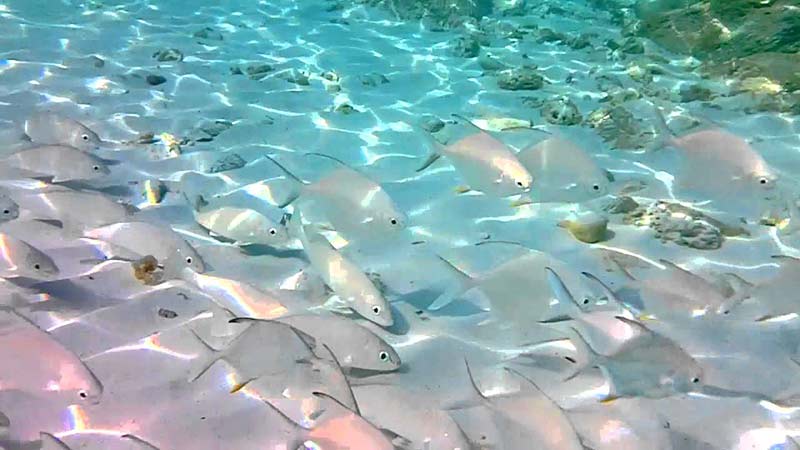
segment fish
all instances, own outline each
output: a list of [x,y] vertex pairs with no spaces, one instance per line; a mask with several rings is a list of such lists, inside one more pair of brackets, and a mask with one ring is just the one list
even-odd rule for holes
[[306,227],[301,223],[302,219],[301,214],[295,214],[290,221],[290,232],[300,240],[311,265],[323,280],[344,303],[364,318],[383,327],[391,327],[394,323],[390,306],[382,294],[367,275],[354,263],[334,248],[326,238],[314,230],[306,231]]
[[290,305],[274,292],[261,289],[248,283],[229,278],[195,272],[190,279],[197,287],[221,306],[241,316],[247,316],[258,319],[274,319],[285,316],[290,313]]
[[235,245],[243,246],[253,244],[267,245],[276,248],[285,248],[291,240],[286,227],[287,215],[284,214],[280,221],[276,222],[260,212],[253,209],[231,206],[209,207],[203,196],[197,196],[191,204],[195,221],[204,228],[213,234],[232,240]]
[[40,445],[39,450],[73,450],[61,440],[55,436],[49,433],[45,432],[40,432]]
[[778,271],[771,277],[753,286],[749,297],[755,302],[757,310],[751,319],[759,322],[798,312],[794,296],[786,293],[796,292],[800,286],[800,259],[785,255],[772,255],[772,261],[779,263]]
[[410,440],[414,448],[436,450],[472,450],[472,445],[457,422],[446,412],[424,395],[415,394],[398,386],[378,384],[367,384],[352,387],[364,418],[380,427],[389,430]]
[[[274,372],[294,365],[300,359],[308,359],[314,355],[311,349],[316,346],[315,340],[311,337],[286,324],[265,320],[249,320],[250,325],[234,339],[223,350],[217,350],[211,347],[193,331],[198,340],[207,350],[204,355],[199,356],[193,365],[189,381],[194,382],[205,374],[217,361],[222,360],[234,368],[243,380],[254,379],[263,374]],[[241,323],[241,319],[231,319],[233,323]]]
[[660,135],[657,140],[656,148],[667,147],[676,148],[680,153],[682,161],[677,171],[676,182],[679,187],[716,199],[722,200],[735,195],[741,203],[743,196],[753,196],[757,200],[774,197],[774,189],[780,180],[779,175],[747,141],[741,137],[720,128],[713,128],[692,132],[679,137],[672,133],[659,109],[655,108],[656,122]]
[[201,274],[207,270],[202,258],[192,246],[181,237],[167,224],[159,225],[147,222],[137,221],[129,222],[120,222],[87,230],[82,234],[86,237],[106,242],[111,244],[134,252],[141,256],[152,255],[164,266],[165,276],[172,277],[178,277],[185,267]]
[[49,334],[9,307],[1,307],[0,312],[0,361],[14,361],[14,364],[0,364],[0,390],[19,391],[37,395],[65,395],[67,400],[80,404],[98,404],[103,396],[103,385],[90,368],[73,353],[58,342]]
[[100,147],[104,143],[97,134],[79,121],[51,111],[41,111],[33,114],[24,122],[23,129],[27,136],[35,143],[46,145],[67,145],[85,151],[91,151]]
[[19,217],[19,205],[15,202],[8,196],[0,193],[0,223],[11,221]]
[[528,193],[531,189],[534,179],[532,175],[519,160],[514,152],[501,141],[473,124],[468,120],[456,115],[475,129],[476,133],[446,146],[440,143],[430,134],[425,131],[424,136],[428,139],[431,150],[430,155],[416,172],[422,172],[442,156],[446,156],[467,184],[469,189],[481,192],[487,195],[501,198]]
[[506,367],[505,371],[521,380],[520,392],[490,396],[486,396],[479,388],[473,376],[469,364],[465,357],[465,363],[470,384],[478,405],[484,405],[492,411],[495,424],[503,433],[504,448],[529,448],[533,442],[539,450],[583,450],[584,448],[578,435],[563,409],[530,379],[514,369]]
[[649,329],[639,322],[622,316],[617,316],[617,320],[636,330],[638,334],[631,338],[610,355],[601,355],[590,346],[576,328],[572,327],[573,334],[572,341],[582,359],[573,372],[565,380],[571,380],[591,367],[599,367],[609,384],[609,391],[604,401],[612,401],[618,398],[628,397],[663,398],[673,395],[701,391],[703,384],[703,370],[699,363],[681,347],[670,339]]
[[[552,266],[557,267],[568,276],[575,286],[585,286],[577,273],[573,273],[566,265],[546,253],[522,247],[526,253],[515,257],[484,273],[473,276],[468,274],[446,259],[439,256],[445,267],[453,274],[457,281],[428,306],[429,311],[441,309],[472,289],[476,288],[487,297],[491,305],[491,311],[494,316],[502,320],[522,324],[539,321],[548,314],[558,314],[563,304],[552,306],[550,293],[548,289],[545,267]],[[594,304],[596,300],[593,292],[586,287],[580,291],[580,301],[586,305]],[[496,241],[486,241],[480,246],[501,243]]]
[[282,317],[276,320],[290,325],[312,336],[329,347],[343,367],[378,372],[389,372],[397,370],[403,363],[394,348],[373,332],[349,319],[334,315],[308,314],[299,314]]
[[72,147],[61,145],[44,145],[25,149],[12,154],[0,160],[0,164],[18,169],[52,177],[52,183],[80,180],[93,180],[105,177],[110,174],[109,164],[115,164],[115,161],[106,160]]
[[352,390],[341,368],[332,353],[323,345],[313,350],[320,353],[320,357],[300,358],[296,363],[285,368],[277,368],[251,379],[247,379],[235,384],[231,390],[232,395],[241,391],[247,396],[254,397],[281,407],[282,411],[296,423],[301,426],[320,412],[321,403],[313,393],[323,393],[335,399],[353,412],[360,413]]
[[69,236],[80,237],[86,230],[116,223],[130,221],[139,210],[132,205],[118,202],[106,195],[95,191],[69,189],[61,186],[50,186],[39,191],[15,192],[9,194],[14,201],[34,219],[55,221],[60,222],[65,234]]
[[20,277],[38,280],[54,280],[60,273],[59,268],[53,260],[47,254],[30,244],[7,233],[0,232],[0,277],[7,278],[15,278]]
[[615,293],[622,302],[656,316],[665,316],[677,314],[685,314],[692,316],[711,314],[727,315],[745,300],[751,296],[752,286],[740,279],[739,289],[735,291],[723,291],[721,287],[665,259],[660,259],[659,262],[665,269],[654,276],[639,280],[626,273],[631,280]]
[[582,148],[575,143],[563,137],[552,137],[524,148],[517,154],[517,158],[536,180],[537,189],[531,193],[536,201],[545,202],[581,202],[604,196],[609,193],[610,183],[614,179],[608,172],[600,168],[593,158]]
[[337,161],[340,165],[315,182],[311,183],[302,180],[269,155],[264,157],[270,160],[290,178],[295,181],[296,188],[278,207],[284,207],[293,203],[307,217],[312,213],[323,216],[337,231],[347,234],[381,236],[385,233],[395,233],[406,228],[408,221],[407,215],[401,210],[381,185],[361,172],[331,156],[308,152],[307,156],[318,156]]
[[318,449],[387,450],[399,450],[410,449],[408,440],[378,428],[360,415],[347,408],[335,399],[323,393],[312,394],[323,403],[320,414],[314,418],[313,423],[303,427],[299,426],[278,407],[269,402],[264,402],[268,407],[280,415],[283,419],[292,424],[293,433],[292,439],[288,439],[286,448],[299,450]]

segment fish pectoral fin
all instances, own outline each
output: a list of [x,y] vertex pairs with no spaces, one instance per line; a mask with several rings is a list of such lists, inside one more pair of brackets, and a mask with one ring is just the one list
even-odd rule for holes
[[472,190],[469,186],[463,185],[461,185],[456,187],[455,186],[454,191],[458,194],[463,194],[471,191]]
[[233,394],[238,392],[248,385],[251,382],[256,378],[251,378],[240,382],[238,382],[231,387],[230,394]]
[[604,404],[610,404],[617,400],[622,398],[618,396],[613,394],[610,394],[603,399],[599,401],[599,403]]

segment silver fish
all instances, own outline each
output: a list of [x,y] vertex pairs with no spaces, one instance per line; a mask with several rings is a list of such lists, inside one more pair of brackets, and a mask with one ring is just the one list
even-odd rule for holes
[[519,160],[512,150],[503,143],[485,131],[479,128],[466,119],[457,116],[472,126],[477,132],[445,147],[429,134],[425,133],[432,147],[430,156],[417,171],[419,172],[427,168],[442,156],[446,156],[466,182],[469,188],[496,197],[506,197],[530,192],[534,180],[532,175]]
[[60,271],[57,265],[48,255],[25,241],[16,238],[6,233],[0,233],[0,277],[8,278],[19,277],[23,277],[41,280],[51,280],[55,278],[59,275]]
[[371,422],[382,428],[391,430],[397,434],[403,436],[411,441],[413,448],[436,450],[469,450],[473,448],[461,428],[446,411],[442,410],[428,398],[393,385],[371,384],[357,386],[353,388],[363,416]]
[[203,197],[199,196],[193,203],[193,212],[195,220],[201,226],[214,234],[232,240],[237,245],[260,244],[283,249],[291,241],[286,227],[286,215],[277,223],[260,212],[253,209],[231,206],[209,206]]
[[280,318],[278,321],[288,324],[312,336],[329,347],[343,367],[382,372],[390,372],[398,369],[401,364],[400,358],[392,346],[370,330],[348,319],[334,315],[300,314]]
[[190,380],[195,381],[211,368],[219,360],[223,360],[234,368],[243,380],[254,379],[261,375],[290,367],[294,365],[298,359],[310,358],[314,356],[312,349],[316,344],[312,338],[288,325],[274,321],[258,320],[250,320],[251,324],[225,348],[219,351],[212,348],[202,339],[198,335],[198,340],[205,345],[208,351],[205,355],[198,357]]
[[305,228],[301,223],[302,217],[293,217],[290,222],[291,233],[299,238],[312,266],[325,282],[344,303],[363,317],[381,326],[388,327],[392,326],[394,322],[389,304],[367,275],[355,264],[335,249],[325,237],[315,231],[306,232]]
[[34,113],[24,123],[24,130],[28,137],[34,142],[45,145],[66,145],[86,151],[90,151],[98,148],[104,143],[96,133],[78,121],[60,114],[48,111]]
[[0,193],[0,223],[7,222],[15,219],[19,217],[19,208],[18,204],[9,197]]
[[129,250],[142,256],[151,255],[164,265],[164,269],[168,276],[178,276],[184,268],[188,268],[198,273],[203,273],[206,269],[204,261],[194,248],[167,225],[158,225],[146,222],[134,221],[116,223],[88,230],[84,234],[84,236],[106,242]]
[[573,142],[563,138],[553,137],[522,149],[517,156],[520,161],[536,180],[537,188],[532,194],[538,201],[572,202],[580,202],[603,196],[608,194],[610,182],[608,173],[600,168],[597,164],[583,149]]
[[130,221],[138,209],[130,205],[120,203],[101,193],[92,191],[74,190],[58,186],[51,186],[40,191],[16,192],[10,194],[11,198],[24,210],[30,213],[31,218],[60,221],[67,234],[81,235],[83,230],[94,228],[114,223]]
[[2,383],[0,390],[17,390],[38,395],[66,395],[68,400],[83,403],[98,403],[103,393],[103,386],[89,368],[73,353],[64,347],[49,334],[12,310],[5,308],[0,311],[0,358],[4,361],[14,361],[14,364],[0,364],[0,379]]
[[496,426],[504,432],[504,448],[527,448],[533,441],[538,448],[549,450],[583,450],[583,445],[572,424],[561,407],[554,401],[529,378],[510,368],[504,368],[507,372],[521,379],[521,391],[508,394],[487,396],[481,392],[474,379],[469,365],[465,359],[469,381],[479,404],[487,406],[492,411]]
[[75,148],[61,145],[46,145],[22,150],[0,160],[0,164],[52,177],[52,182],[59,182],[77,180],[91,180],[104,177],[110,174],[107,161]]
[[[341,166],[329,172],[316,182],[309,183],[302,180],[272,158],[267,157],[291,178],[297,182],[297,188],[280,207],[295,202],[298,209],[308,216],[312,213],[322,215],[338,231],[343,233],[368,234],[379,236],[383,233],[392,233],[406,228],[408,221],[407,216],[399,208],[381,185],[360,172],[341,162]],[[337,160],[329,156],[314,153],[308,155],[314,155]]]

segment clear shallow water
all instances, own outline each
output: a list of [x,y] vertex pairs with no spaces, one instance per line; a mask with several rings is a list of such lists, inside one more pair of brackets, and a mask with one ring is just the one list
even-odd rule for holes
[[[399,21],[384,9],[325,2],[146,2],[17,2],[1,4],[0,118],[5,156],[31,145],[17,130],[36,111],[50,110],[83,122],[105,141],[93,154],[116,161],[109,176],[66,184],[138,206],[140,211],[108,222],[145,221],[163,231],[114,243],[102,238],[87,239],[82,224],[98,213],[89,207],[65,226],[65,218],[87,200],[58,207],[46,218],[29,198],[57,187],[5,178],[1,186],[20,207],[19,217],[0,225],[0,231],[36,247],[58,264],[60,275],[47,282],[10,278],[3,290],[3,330],[27,329],[29,341],[13,340],[4,332],[3,378],[0,382],[0,409],[11,425],[0,430],[2,448],[39,448],[40,431],[52,434],[70,448],[148,448],[128,433],[161,449],[295,448],[306,440],[324,448],[380,448],[380,438],[359,438],[358,431],[384,429],[412,448],[425,448],[424,439],[459,434],[474,448],[514,449],[534,440],[543,448],[574,448],[575,434],[588,449],[792,448],[785,437],[799,435],[795,423],[798,330],[794,302],[794,261],[772,255],[797,256],[797,236],[760,223],[762,212],[771,207],[784,219],[787,202],[796,199],[798,127],[795,115],[772,112],[746,112],[764,93],[735,92],[733,79],[702,78],[697,60],[669,52],[644,38],[645,55],[610,51],[606,41],[624,38],[609,14],[582,2],[536,4],[521,15],[494,15],[481,21],[481,49],[511,68],[535,65],[544,82],[540,89],[506,90],[480,59],[454,55],[451,44],[471,27],[435,32],[413,20]],[[195,221],[196,196],[222,196],[233,204],[270,212],[274,227],[282,227],[278,208],[298,185],[265,156],[273,157],[301,179],[315,183],[341,165],[306,153],[331,155],[378,183],[406,218],[405,229],[361,227],[324,232],[329,240],[389,301],[395,324],[384,328],[324,301],[332,294],[298,240],[277,249],[264,244],[239,246],[209,232]],[[476,132],[453,112],[491,129],[506,117],[527,121],[582,146],[592,161],[612,175],[607,195],[578,204],[558,202],[511,206],[516,199],[455,191],[466,183],[448,157],[417,173],[431,148],[423,130],[433,117],[447,123],[435,138],[448,143]],[[378,335],[396,351],[402,366],[381,371],[345,370],[365,423],[336,403],[310,395],[303,353],[271,355],[278,348],[295,348],[287,341],[250,342],[191,381],[211,360],[209,347],[226,352],[246,326],[226,323],[234,316],[275,318],[284,313],[332,315],[331,308]],[[677,135],[687,134],[693,117],[746,138],[780,178],[781,199],[763,202],[761,192],[726,179],[709,163],[708,180],[692,178],[694,190],[680,190],[682,155],[675,147],[645,152],[657,129],[652,103],[661,107]],[[636,335],[613,315],[629,314],[579,273],[586,271],[629,295],[619,295],[647,327],[679,346],[702,368],[702,383],[684,393],[665,370],[656,394],[646,364],[626,366],[613,384],[596,368],[564,381],[586,355],[576,351],[568,323],[545,325],[538,321],[570,313],[595,350],[609,355]],[[202,275],[187,270],[154,287],[136,278],[128,261],[97,262],[99,257],[140,258],[148,244],[174,251],[172,230],[191,245],[206,265]],[[682,225],[686,214],[659,218],[608,213],[604,206],[625,194],[644,207],[658,200],[684,202],[743,232],[719,233],[720,226],[699,224],[713,236],[702,242]],[[608,232],[596,243],[580,242],[560,222],[591,211],[608,218]],[[629,110],[639,132],[589,126],[603,106]],[[570,98],[586,122],[572,125],[551,124],[544,119],[552,98]],[[361,217],[358,209],[323,209],[318,205],[301,211],[307,222],[323,224]],[[542,272],[544,266],[555,269],[578,300],[589,299],[584,312],[556,297]],[[539,130],[491,131],[515,151],[549,137]],[[731,289],[746,298],[726,315],[696,312]],[[544,27],[571,36],[587,34],[590,44],[582,49],[542,38]],[[681,87],[699,83],[715,92],[710,101],[681,101]],[[664,259],[705,277],[717,288],[693,285],[677,271],[662,270]],[[345,368],[358,364],[343,360],[340,325],[331,325],[334,337],[321,337]],[[103,394],[91,402],[69,386],[95,378]],[[657,366],[665,352],[649,343],[631,359]],[[169,190],[158,204],[144,196],[146,180],[160,180]],[[464,292],[443,309],[427,309],[440,294],[460,286]],[[464,364],[466,358],[487,401],[477,401]],[[542,395],[504,367],[527,375],[552,402],[541,407]],[[328,188],[340,193],[356,192],[349,175]],[[312,409],[326,409],[311,427],[298,405]],[[248,390],[240,383],[266,373],[276,376]],[[45,352],[8,350],[54,342],[60,345]],[[567,437],[547,444],[541,431],[557,429]],[[658,64],[651,81],[635,75],[646,64]],[[332,375],[317,379],[316,389],[337,387]],[[23,383],[36,372],[50,377],[45,384]],[[318,346],[311,361],[333,360]],[[610,392],[633,394],[604,403]],[[624,100],[615,100],[626,87],[635,90]],[[340,431],[335,440],[322,437],[331,428]],[[454,448],[434,439],[428,448]],[[299,218],[297,202],[284,210]],[[473,277],[470,281],[440,258]],[[351,278],[333,289],[358,284]],[[512,242],[475,246],[480,241]]]

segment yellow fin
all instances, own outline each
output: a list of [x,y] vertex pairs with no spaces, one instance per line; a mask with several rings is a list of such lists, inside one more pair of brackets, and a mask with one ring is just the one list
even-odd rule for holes
[[610,395],[608,396],[599,402],[599,403],[604,404],[610,404],[619,399],[620,397],[612,395]]
[[472,190],[470,187],[461,185],[463,186],[458,186],[454,188],[454,191],[459,194],[463,194],[471,191]]
[[515,208],[518,207],[524,206],[529,204],[533,204],[532,200],[528,198],[520,198],[510,203],[510,206]]

